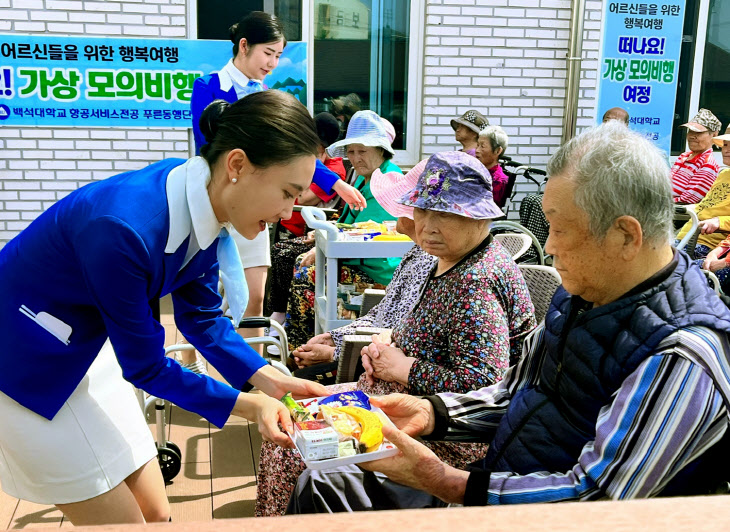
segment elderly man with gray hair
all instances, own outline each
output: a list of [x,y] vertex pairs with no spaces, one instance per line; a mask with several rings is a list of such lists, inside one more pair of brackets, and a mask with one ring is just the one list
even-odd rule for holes
[[[307,512],[437,506],[449,503],[476,505],[633,498],[714,493],[727,486],[730,400],[729,360],[730,311],[708,287],[702,272],[668,243],[672,228],[672,190],[662,154],[648,140],[613,121],[583,133],[560,148],[550,161],[543,208],[551,226],[547,247],[564,282],[553,298],[546,320],[525,340],[522,360],[497,384],[464,394],[443,393],[423,398],[395,395],[372,399],[401,430],[385,427],[383,432],[402,452],[394,457],[360,465],[371,471],[314,472],[303,475],[290,510]],[[414,437],[438,440],[489,442],[488,456],[467,470],[457,470],[442,462]]]

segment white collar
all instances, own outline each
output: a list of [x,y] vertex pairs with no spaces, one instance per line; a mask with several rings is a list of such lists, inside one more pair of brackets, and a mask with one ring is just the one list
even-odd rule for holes
[[174,253],[189,235],[193,235],[200,249],[206,250],[218,237],[223,224],[219,223],[213,210],[207,190],[207,186],[211,178],[210,169],[207,162],[201,157],[193,157],[182,165],[177,167],[170,172],[166,185],[170,222],[170,228],[165,253]]
[[241,72],[233,63],[233,58],[218,72],[221,90],[228,91],[233,87],[235,88],[237,97],[239,99],[248,94],[247,84],[251,80]]

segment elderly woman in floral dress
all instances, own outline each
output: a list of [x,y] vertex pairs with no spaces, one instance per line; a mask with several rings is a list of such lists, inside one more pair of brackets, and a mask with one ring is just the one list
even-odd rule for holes
[[[336,371],[344,340],[345,335],[356,334],[357,330],[368,327],[373,328],[391,328],[404,319],[419,299],[423,288],[437,259],[426,252],[416,244],[403,257],[386,289],[384,298],[366,314],[346,325],[314,337],[292,352],[292,356],[299,369],[293,373],[299,377],[326,383],[329,375]],[[405,177],[397,171],[384,174],[377,169],[373,174],[371,182],[372,195],[397,221],[396,231],[415,240],[415,228],[413,220],[413,208],[398,204],[395,200],[415,187],[417,181],[425,166],[426,160],[419,162]]]
[[[490,220],[503,214],[492,200],[490,172],[476,159],[462,152],[445,152],[431,156],[420,173],[415,187],[396,201],[400,204],[414,208],[414,230],[417,244],[426,252],[438,258],[423,285],[417,301],[408,315],[394,325],[392,345],[375,343],[364,350],[363,361],[366,371],[358,382],[330,387],[336,392],[356,388],[370,394],[401,392],[417,395],[448,391],[468,391],[498,381],[520,353],[522,340],[536,325],[527,287],[518,268],[510,256],[489,233]],[[296,452],[264,444],[260,458],[256,515],[283,515],[298,476],[305,466]],[[435,442],[428,444],[440,458],[455,467],[462,467],[482,457],[486,452],[485,445]]]

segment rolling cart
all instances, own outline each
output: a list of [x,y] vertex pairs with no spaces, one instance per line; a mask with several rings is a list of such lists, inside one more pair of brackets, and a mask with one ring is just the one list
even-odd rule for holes
[[334,224],[327,222],[325,214],[319,209],[312,207],[303,207],[302,213],[307,225],[315,230],[316,253],[315,258],[315,266],[317,273],[315,277],[315,335],[348,324],[353,320],[340,320],[337,315],[337,288],[339,276],[339,260],[357,258],[378,258],[401,257],[413,247],[414,241],[378,241],[356,242],[344,240]]

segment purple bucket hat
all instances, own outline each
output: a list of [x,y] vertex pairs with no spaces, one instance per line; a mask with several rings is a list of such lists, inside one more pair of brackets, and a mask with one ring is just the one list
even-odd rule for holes
[[396,201],[400,204],[420,209],[444,212],[475,219],[493,219],[504,215],[493,199],[491,175],[486,167],[474,157],[463,152],[450,151],[434,154],[429,158],[414,189]]

